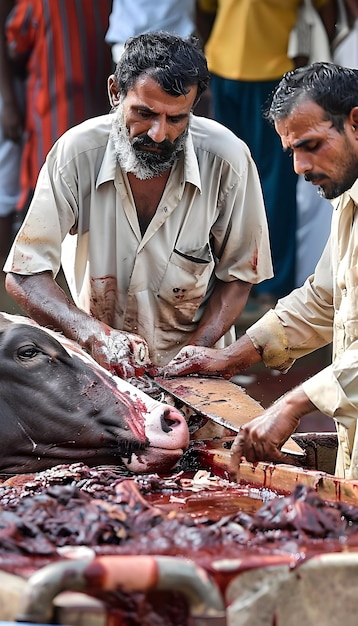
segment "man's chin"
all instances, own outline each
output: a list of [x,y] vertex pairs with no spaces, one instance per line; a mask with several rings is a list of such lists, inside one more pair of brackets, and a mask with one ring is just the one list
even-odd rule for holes
[[163,161],[159,159],[153,159],[154,154],[151,152],[146,154],[153,158],[149,159],[137,159],[137,163],[135,167],[133,167],[132,173],[141,178],[153,178],[161,175],[165,172],[169,170],[172,166],[175,160],[172,159]]
[[162,154],[162,150],[160,148],[148,146],[141,146],[143,147],[138,147],[137,150],[138,151],[141,153],[155,153],[160,155]]
[[318,192],[319,196],[323,198],[328,200],[332,200],[336,198],[342,194],[344,192],[337,188],[330,188],[319,186],[318,188]]
[[168,167],[162,168],[149,168],[146,166],[141,166],[137,165],[137,166],[125,171],[132,174],[137,178],[141,180],[147,180],[152,179],[161,175],[166,171],[167,171]]

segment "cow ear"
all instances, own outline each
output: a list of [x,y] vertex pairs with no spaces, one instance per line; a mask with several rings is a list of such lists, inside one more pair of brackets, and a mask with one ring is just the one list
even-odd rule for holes
[[14,321],[7,316],[8,315],[0,311],[0,332],[2,332],[7,328],[12,325],[13,325]]

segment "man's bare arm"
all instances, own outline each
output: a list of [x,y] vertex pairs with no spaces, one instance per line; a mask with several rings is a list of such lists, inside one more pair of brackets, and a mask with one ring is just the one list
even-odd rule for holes
[[163,374],[169,376],[182,376],[195,373],[200,375],[223,376],[230,379],[234,374],[240,373],[261,360],[261,355],[255,348],[250,338],[245,334],[238,340],[229,346],[223,349],[218,349],[195,346],[190,345],[182,349],[177,356],[172,359],[168,365],[163,368]]
[[62,332],[67,337],[75,341],[91,354],[96,361],[108,369],[126,378],[142,373],[139,368],[150,364],[147,344],[141,337],[118,331],[112,328],[81,310],[70,300],[53,278],[51,272],[44,272],[39,274],[27,276],[11,273],[7,274],[5,282],[6,289],[24,311],[39,324]]
[[203,315],[196,330],[190,338],[190,344],[194,345],[211,347],[226,333],[235,322],[245,308],[252,284],[238,280],[230,282],[225,282],[217,280],[214,290],[207,304]]

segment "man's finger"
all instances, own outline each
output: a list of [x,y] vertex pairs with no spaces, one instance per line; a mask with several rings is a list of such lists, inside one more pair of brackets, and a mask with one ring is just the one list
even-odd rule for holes
[[241,453],[244,449],[245,441],[244,437],[242,433],[242,427],[240,427],[237,435],[231,447],[231,453],[236,455]]

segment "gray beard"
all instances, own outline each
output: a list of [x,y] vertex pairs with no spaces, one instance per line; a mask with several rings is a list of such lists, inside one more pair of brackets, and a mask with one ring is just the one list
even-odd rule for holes
[[[113,142],[115,151],[116,159],[121,168],[124,172],[134,174],[138,179],[143,180],[150,179],[159,176],[170,168],[174,163],[184,148],[188,131],[188,126],[185,130],[174,142],[170,144],[170,149],[167,148],[163,154],[155,152],[135,148],[136,137],[132,142],[124,120],[122,104],[119,104],[113,118],[110,136]],[[160,146],[162,144],[155,144]]]

